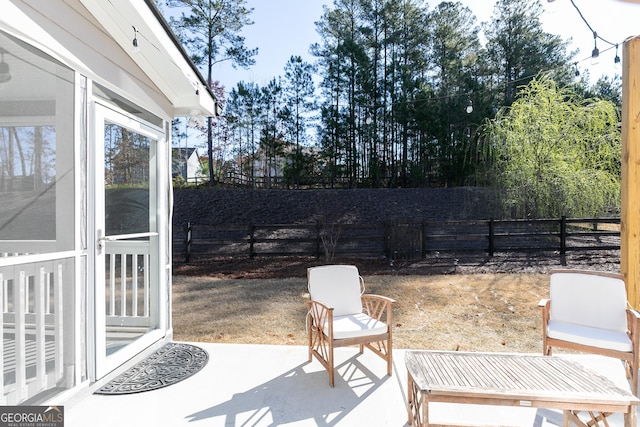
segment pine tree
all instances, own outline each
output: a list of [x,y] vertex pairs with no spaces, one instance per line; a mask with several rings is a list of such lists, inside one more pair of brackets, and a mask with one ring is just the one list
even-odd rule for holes
[[[176,32],[180,40],[189,52],[192,60],[196,65],[205,69],[207,77],[207,83],[211,88],[212,82],[212,71],[214,64],[231,60],[234,66],[249,67],[255,63],[254,56],[258,54],[258,49],[248,49],[245,45],[245,39],[240,34],[244,27],[254,23],[248,18],[252,11],[245,6],[246,0],[167,0],[167,6],[174,8],[179,8],[182,12],[179,18],[171,18],[170,22],[172,27]],[[210,183],[214,183],[212,117],[207,118],[207,136],[209,171]]]
[[510,105],[515,99],[518,87],[524,86],[541,72],[555,69],[566,65],[570,59],[566,53],[568,42],[562,40],[560,36],[550,34],[543,31],[540,17],[543,12],[543,8],[540,0],[498,0],[494,8],[494,13],[490,23],[484,25],[484,33],[487,39],[487,53],[497,84],[503,88],[503,95],[496,100],[502,105]]

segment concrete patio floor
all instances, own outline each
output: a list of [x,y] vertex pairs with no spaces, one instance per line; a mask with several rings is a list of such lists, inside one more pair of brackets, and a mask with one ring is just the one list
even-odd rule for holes
[[[307,362],[307,347],[228,344],[191,343],[207,350],[210,360],[205,368],[193,376],[171,386],[152,391],[135,394],[114,396],[97,395],[79,396],[65,403],[65,427],[204,426],[345,426],[365,426],[396,427],[407,426],[406,392],[407,372],[404,363],[404,350],[394,350],[394,374],[390,377],[386,376],[386,363],[366,349],[362,356],[355,347],[336,349],[337,371],[335,389],[329,386],[327,373],[317,361]],[[443,424],[497,426],[562,426],[562,416],[560,411],[546,409],[444,404],[431,404],[430,409],[431,422]],[[616,360],[595,356],[574,356],[586,365],[628,388],[621,363]],[[611,426],[623,426],[623,416],[617,414],[608,419]]]

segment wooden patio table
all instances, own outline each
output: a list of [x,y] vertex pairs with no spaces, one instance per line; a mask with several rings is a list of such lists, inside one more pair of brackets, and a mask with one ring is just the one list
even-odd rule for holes
[[[579,426],[608,425],[606,418],[612,413],[624,413],[624,427],[636,426],[636,405],[640,404],[640,400],[630,392],[630,388],[620,388],[608,379],[577,362],[567,357],[520,354],[425,351],[407,351],[405,357],[408,374],[408,422],[418,427],[434,426],[429,421],[429,402],[439,402],[544,408],[563,410],[563,426],[568,427],[572,422]],[[587,412],[591,420],[586,423],[577,416],[577,412]]]

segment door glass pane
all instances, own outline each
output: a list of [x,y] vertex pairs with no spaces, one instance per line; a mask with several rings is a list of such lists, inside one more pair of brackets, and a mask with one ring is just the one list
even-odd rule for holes
[[151,139],[147,137],[128,130],[116,124],[106,123],[105,128],[105,221],[106,235],[141,233],[152,231],[150,227],[149,202],[150,198],[149,194],[150,188],[149,183]]

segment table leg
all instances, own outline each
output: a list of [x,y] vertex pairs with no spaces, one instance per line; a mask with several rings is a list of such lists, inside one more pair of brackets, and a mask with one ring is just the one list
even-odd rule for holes
[[571,427],[572,423],[580,427],[590,427],[582,421],[573,410],[564,410],[563,413],[563,427]]
[[624,414],[624,426],[627,427],[636,427],[637,423],[637,408],[635,405],[631,405],[629,409],[629,412]]
[[428,394],[426,393],[422,393],[420,399],[420,408],[422,412],[422,426],[420,427],[428,427],[429,425],[429,413],[428,409],[429,405],[428,398]]
[[408,375],[408,392],[407,396],[408,402],[408,424],[417,427],[428,427],[429,423],[428,416],[428,402],[427,393],[423,393],[418,388],[410,373]]

